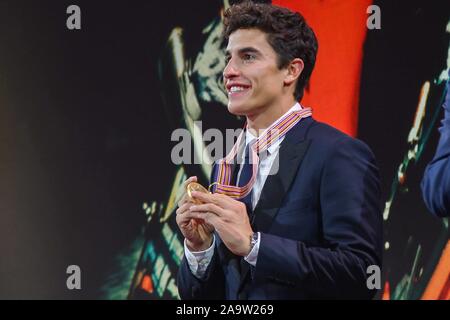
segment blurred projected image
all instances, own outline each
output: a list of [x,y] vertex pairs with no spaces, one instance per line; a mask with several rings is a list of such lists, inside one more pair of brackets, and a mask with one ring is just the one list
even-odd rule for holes
[[[437,219],[427,212],[424,206],[411,208],[410,204],[421,198],[419,184],[427,160],[422,159],[425,149],[430,148],[430,138],[440,125],[440,121],[442,117],[442,106],[446,94],[445,90],[450,66],[450,45],[448,51],[447,62],[443,61],[444,69],[432,79],[423,83],[419,95],[414,119],[408,135],[404,139],[406,147],[406,151],[394,177],[384,211],[385,229],[385,285],[383,299],[450,299],[449,287],[450,283],[449,273],[450,269],[450,263],[449,228],[448,219]],[[450,34],[450,20],[446,30]]]
[[227,128],[238,128],[243,123],[225,111],[227,98],[222,81],[222,72],[225,66],[224,50],[225,46],[221,38],[222,24],[221,14],[230,4],[225,0],[221,5],[210,5],[211,16],[210,23],[203,26],[200,34],[192,34],[192,26],[173,28],[162,51],[158,65],[163,105],[172,129],[183,128],[188,129],[192,140],[192,159],[203,159],[203,161],[191,161],[195,164],[174,166],[173,184],[166,203],[144,202],[143,209],[149,218],[145,233],[146,241],[143,248],[130,289],[129,298],[136,299],[171,299],[178,298],[177,288],[175,284],[176,274],[184,252],[183,241],[175,221],[175,212],[179,200],[183,193],[182,183],[189,176],[195,175],[203,185],[207,185],[212,166],[211,161],[203,151],[205,147],[202,134],[212,125],[223,132]]

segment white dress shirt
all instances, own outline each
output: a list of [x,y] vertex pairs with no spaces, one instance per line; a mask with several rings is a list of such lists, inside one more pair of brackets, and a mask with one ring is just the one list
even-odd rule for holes
[[[267,177],[272,169],[272,174],[277,172],[278,167],[272,168],[274,161],[277,157],[280,146],[285,137],[283,136],[268,147],[267,152],[262,152],[260,155],[258,170],[255,182],[252,188],[252,209],[254,210],[258,202]],[[214,253],[215,243],[215,236],[213,236],[213,243],[208,249],[198,252],[191,252],[187,247],[185,239],[184,244],[185,255],[191,271],[197,278],[202,278],[204,275]],[[256,243],[248,255],[244,259],[253,266],[256,266],[257,259],[260,243],[260,233],[258,232],[258,238]],[[246,137],[245,148],[250,143],[257,139],[257,138],[246,129]],[[299,111],[302,109],[301,104],[297,103],[278,119],[274,123],[289,113],[295,111]],[[237,181],[239,181],[242,167],[238,173]],[[243,151],[241,157],[241,162],[237,163],[243,163],[244,153]],[[262,136],[266,131],[267,129],[259,135]]]

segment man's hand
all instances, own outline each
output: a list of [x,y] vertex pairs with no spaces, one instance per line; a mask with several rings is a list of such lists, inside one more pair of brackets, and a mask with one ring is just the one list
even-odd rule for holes
[[[189,201],[187,194],[185,193],[178,204],[178,208],[176,211],[176,222],[186,240],[186,244],[191,251],[202,251],[208,249],[212,243],[212,234],[214,230],[213,226],[207,223],[202,219],[200,219],[189,210],[193,203]],[[184,191],[187,185],[191,182],[197,181],[197,177],[191,177],[185,181],[183,185]]]
[[193,217],[204,220],[208,224],[212,225],[215,229],[224,243],[230,251],[239,256],[245,256],[249,254],[251,248],[250,239],[253,231],[250,225],[249,219],[245,204],[241,202],[224,195],[218,194],[207,194],[199,192],[193,192],[191,196],[205,203],[200,205],[192,205],[189,210]]

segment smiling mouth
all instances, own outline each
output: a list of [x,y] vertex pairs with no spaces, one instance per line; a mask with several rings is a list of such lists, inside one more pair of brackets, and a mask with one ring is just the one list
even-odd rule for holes
[[228,90],[228,96],[231,97],[238,97],[245,94],[246,93],[250,90],[250,87],[246,86],[241,86],[237,85],[235,86],[231,86]]

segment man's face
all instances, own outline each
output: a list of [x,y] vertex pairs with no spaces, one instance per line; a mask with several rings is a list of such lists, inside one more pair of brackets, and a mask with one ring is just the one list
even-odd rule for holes
[[230,35],[226,53],[226,66],[223,73],[226,90],[228,94],[228,109],[230,113],[237,115],[253,116],[277,105],[286,94],[293,94],[286,91],[284,84],[284,80],[287,74],[287,69],[278,69],[277,64],[277,54],[267,41],[265,33],[257,29],[239,29]]

